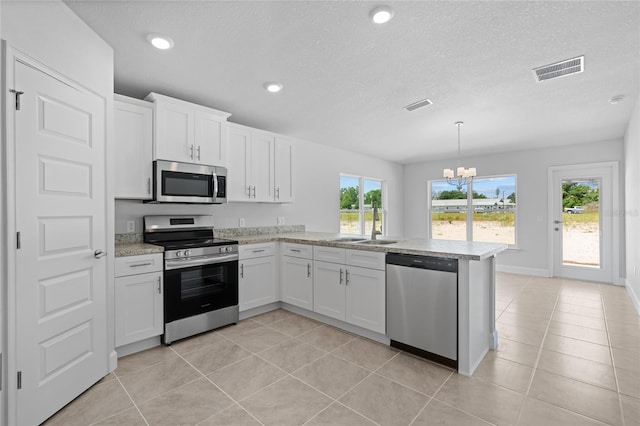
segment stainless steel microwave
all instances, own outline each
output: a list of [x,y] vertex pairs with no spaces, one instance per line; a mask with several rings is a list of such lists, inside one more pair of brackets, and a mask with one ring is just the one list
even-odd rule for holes
[[208,204],[221,204],[227,202],[227,169],[222,167],[156,160],[153,164],[153,173],[154,177],[153,192],[154,196],[152,202],[159,203],[185,203]]

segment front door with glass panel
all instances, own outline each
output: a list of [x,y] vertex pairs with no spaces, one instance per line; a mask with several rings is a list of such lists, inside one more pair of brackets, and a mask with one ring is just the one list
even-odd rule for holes
[[567,278],[612,283],[614,267],[613,222],[613,184],[614,168],[618,170],[613,163],[603,165],[555,167],[551,169],[550,178],[552,200],[551,204],[552,249],[553,275]]

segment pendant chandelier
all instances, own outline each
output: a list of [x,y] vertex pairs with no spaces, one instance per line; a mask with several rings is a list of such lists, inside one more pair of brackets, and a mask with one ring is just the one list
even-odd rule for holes
[[457,127],[458,131],[458,166],[455,172],[455,174],[453,169],[444,168],[443,172],[443,176],[450,185],[456,186],[457,190],[461,190],[463,186],[468,184],[468,183],[472,182],[474,176],[476,176],[476,168],[474,167],[466,169],[460,165],[460,128],[463,123],[462,120],[454,123]]

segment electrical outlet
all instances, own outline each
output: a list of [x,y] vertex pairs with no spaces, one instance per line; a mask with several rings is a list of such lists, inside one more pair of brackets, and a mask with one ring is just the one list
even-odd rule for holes
[[241,228],[245,227],[245,218],[239,218],[239,227]]
[[135,232],[135,221],[127,221],[126,224],[126,228],[128,233],[132,233]]
[[277,217],[277,225],[280,226],[284,225],[285,223],[285,217]]

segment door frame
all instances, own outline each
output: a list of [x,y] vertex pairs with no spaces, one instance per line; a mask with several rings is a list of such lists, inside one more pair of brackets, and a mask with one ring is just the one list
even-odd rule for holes
[[589,169],[598,168],[609,168],[611,175],[611,211],[607,211],[608,207],[604,206],[600,214],[610,216],[612,221],[611,237],[612,245],[612,259],[610,284],[621,285],[620,272],[620,200],[619,173],[619,161],[610,161],[608,162],[588,163],[557,166],[550,166],[548,169],[548,180],[547,184],[548,200],[548,218],[547,222],[548,230],[548,276],[552,277],[555,276],[554,241],[554,234],[553,223],[555,214],[554,203],[553,177],[555,172],[563,171],[572,172],[570,171],[582,172]]

